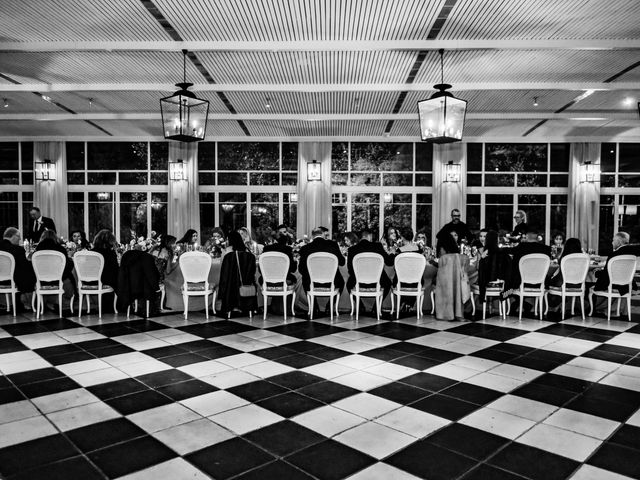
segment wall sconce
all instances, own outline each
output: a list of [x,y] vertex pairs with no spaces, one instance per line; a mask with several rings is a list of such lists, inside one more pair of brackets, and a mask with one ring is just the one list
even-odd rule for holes
[[179,181],[186,180],[186,173],[184,163],[182,159],[178,159],[175,161],[169,161],[169,176],[170,180]]
[[307,181],[321,181],[321,165],[316,159],[311,162],[307,162]]
[[234,206],[233,204],[222,204],[221,207],[224,212],[227,213],[231,212],[233,210]]
[[637,205],[627,205],[625,210],[625,214],[628,215],[637,215]]
[[99,192],[97,193],[96,194],[96,198],[100,201],[104,201],[109,200],[110,196],[111,195],[107,192]]
[[383,196],[384,201],[385,205],[387,203],[393,203],[393,194],[389,193],[385,193]]
[[43,181],[55,181],[53,174],[53,164],[50,159],[45,159],[41,161],[35,162],[35,176],[36,180]]
[[584,182],[593,183],[598,182],[600,177],[600,172],[599,165],[591,163],[589,160],[582,165],[581,170],[582,170],[581,174],[580,183],[586,183]]
[[290,203],[294,203],[298,201],[298,194],[296,193],[292,193],[289,195],[289,199]]
[[448,182],[455,183],[460,182],[461,176],[461,164],[454,164],[453,161],[449,161],[445,166],[444,182]]

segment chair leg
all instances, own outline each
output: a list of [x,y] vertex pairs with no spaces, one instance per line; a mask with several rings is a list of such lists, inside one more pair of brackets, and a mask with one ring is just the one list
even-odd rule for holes
[[545,310],[544,314],[546,315],[548,314],[549,306],[549,300],[548,296],[549,296],[548,292],[545,292],[544,301],[545,299]]
[[113,302],[114,313],[118,313],[116,306],[117,306],[117,296],[114,291],[114,304]]
[[9,303],[9,294],[7,293],[5,293],[6,311],[10,313],[11,307]]
[[267,303],[268,297],[265,295],[263,295],[263,321],[267,320],[266,319],[267,311]]
[[486,297],[485,300],[482,304],[482,308],[483,320],[486,320]]
[[630,323],[631,319],[631,312],[630,314],[631,306],[631,293],[630,291],[627,297],[627,310],[628,320]]
[[335,304],[335,311],[336,317],[339,317],[339,306],[341,295],[340,293],[337,293],[335,299],[336,297]]
[[[286,302],[287,296],[286,294],[282,296],[283,306],[283,312],[284,322],[286,322],[287,316],[287,307]],[[285,285],[286,287],[286,284]]]
[[523,295],[519,295],[519,321],[523,320],[522,319],[523,298]]
[[330,315],[330,320],[333,321],[333,309],[334,297],[332,293],[329,297]]
[[431,315],[434,315],[435,311],[435,294],[433,290],[430,293],[431,302],[432,304]]
[[73,294],[70,303],[70,310],[73,315],[74,312],[74,306],[73,308],[75,298],[75,294]]
[[358,296],[356,296],[356,303],[355,307],[356,321],[357,323],[359,316],[359,308],[360,300]]
[[[354,309],[353,294],[351,293],[349,293],[349,297],[351,306],[351,310],[350,315],[353,315],[354,313]],[[356,314],[357,316],[357,313]]]
[[16,291],[12,292],[12,300],[13,312],[13,316],[15,317],[17,316],[16,305]]
[[377,320],[379,323],[380,319],[381,299],[381,298],[382,297],[376,297],[376,310]]
[[183,295],[184,313],[185,321],[188,317],[188,295]]
[[[394,306],[395,291],[392,290],[391,293],[390,297],[391,303],[391,312],[389,313],[393,314],[394,312]],[[398,313],[397,320],[399,317],[399,306],[398,309]]]
[[309,319],[312,320],[313,320],[313,311],[314,297],[312,294],[308,293],[307,292],[308,311]]
[[[163,284],[161,287],[161,298],[160,309],[163,310],[164,310],[164,303],[166,294],[166,290]],[[215,296],[214,297],[215,299]],[[214,312],[215,314],[215,311]]]
[[217,313],[216,310],[215,306],[217,298],[217,290],[215,290],[213,291],[212,302],[212,313],[215,314]]
[[620,317],[620,310],[622,299],[620,296],[617,300],[617,309],[616,316],[619,317]]
[[608,296],[608,306],[607,315],[607,319],[608,323],[610,321],[611,307],[612,300],[611,296]]
[[58,293],[59,305],[59,317],[62,318],[62,306],[63,296],[61,292],[59,295]]
[[[209,296],[207,293],[204,297],[205,303],[205,316],[207,320],[209,319],[209,315],[208,300]],[[148,317],[148,312],[147,315]]]
[[566,300],[564,295],[562,295],[561,298],[561,304],[562,302],[561,309],[561,320],[564,320],[565,316],[565,306]]
[[292,294],[291,309],[291,313],[292,317],[295,316],[295,306],[296,294],[294,290]]
[[580,299],[581,311],[581,315],[584,322],[585,319],[585,308],[584,301],[584,297],[581,293]]
[[590,309],[589,316],[592,316],[594,308],[593,305],[593,290],[590,290],[589,295],[589,299]]
[[99,318],[103,317],[102,316],[102,294],[98,294],[98,304]]
[[[150,315],[150,301],[148,300],[146,300],[146,317],[144,318],[148,318]],[[207,314],[208,315],[208,312],[207,310]],[[209,317],[207,316],[207,318]]]
[[575,314],[575,306],[576,296],[572,297],[571,311],[571,315],[574,316]]
[[83,300],[83,294],[81,293],[79,293],[79,318],[81,318],[82,314],[83,304],[82,306]]

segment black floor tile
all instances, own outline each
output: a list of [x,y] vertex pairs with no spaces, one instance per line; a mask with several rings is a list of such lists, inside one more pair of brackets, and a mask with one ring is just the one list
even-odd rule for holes
[[442,362],[447,362],[455,359],[464,356],[463,354],[435,348],[428,348],[424,350],[416,355],[424,357]]
[[580,395],[565,405],[566,408],[620,422],[627,420],[638,408],[639,404],[633,405],[612,401],[606,399],[599,395],[587,395]]
[[288,420],[285,420],[252,432],[244,436],[247,440],[258,445],[272,454],[278,457],[283,457],[305,448],[311,445],[319,443],[327,439],[323,435]]
[[489,459],[487,463],[534,480],[563,480],[569,477],[570,475],[580,464],[577,462],[561,456],[532,447],[516,443],[512,443],[499,452],[493,457]]
[[458,420],[478,409],[481,408],[479,405],[463,401],[455,398],[449,397],[439,394],[435,394],[411,404],[411,407],[441,417],[454,421]]
[[425,347],[421,345],[405,342],[400,342],[393,344],[393,348],[400,351],[404,352],[409,355],[420,354],[430,349],[429,347]]
[[149,436],[145,436],[111,446],[88,454],[89,459],[111,478],[116,478],[148,467],[171,459],[177,456],[174,452],[161,442]]
[[543,360],[559,363],[566,363],[577,357],[572,355],[564,353],[556,352],[540,349],[539,350],[535,350],[523,355],[526,356],[536,358]]
[[493,346],[472,353],[471,356],[475,357],[494,361],[502,363],[508,362],[520,356],[520,354],[499,350]]
[[529,383],[511,392],[509,394],[558,406],[562,406],[569,401],[574,398],[577,394],[573,392],[543,385],[537,385]]
[[330,361],[350,355],[352,353],[330,347],[322,346],[321,348],[315,349],[309,352],[308,351],[308,355],[319,358],[326,361]]
[[483,387],[465,383],[459,383],[441,391],[440,394],[449,396],[472,403],[479,405],[485,405],[504,395],[504,393]]
[[27,371],[8,375],[6,378],[19,387],[27,384],[60,378],[65,376],[62,372],[55,368],[48,367],[50,368],[45,368]]
[[32,350],[42,357],[46,359],[59,355],[80,351],[83,349],[74,344],[67,344],[59,345],[48,347],[39,348]]
[[288,391],[286,388],[264,380],[260,380],[248,383],[229,388],[227,391],[251,402],[255,402],[284,393]]
[[139,320],[134,320],[128,322],[127,326],[141,332],[155,331],[168,328],[166,326],[151,320],[141,319]]
[[52,435],[0,449],[0,478],[5,478],[25,470],[34,468],[67,458],[77,456],[80,452],[61,434]]
[[293,350],[288,349],[282,346],[278,346],[280,347],[275,347],[262,349],[250,352],[252,355],[256,355],[262,358],[269,360],[275,360],[278,358],[284,357],[292,355]]
[[447,480],[459,477],[478,463],[471,459],[423,440],[415,443],[409,446],[384,461],[419,478],[438,480]]
[[498,327],[493,329],[486,331],[474,334],[475,337],[504,342],[521,336],[528,332],[518,329],[503,327]]
[[93,424],[66,432],[67,437],[83,452],[86,453],[103,448],[139,437],[146,436],[146,432],[126,418],[115,419]]
[[402,383],[415,386],[432,392],[437,392],[457,383],[459,381],[436,375],[421,372],[398,380]]
[[[374,348],[373,346],[371,350],[360,352],[360,355],[368,356],[369,357],[374,358],[385,361],[392,361],[392,360],[407,356],[405,352],[393,349],[392,346]],[[339,345],[336,346],[339,348]]]
[[150,389],[148,387],[135,379],[129,378],[105,383],[87,387],[88,390],[99,398],[105,400],[142,391]]
[[372,394],[391,401],[405,405],[408,405],[432,394],[426,390],[399,382],[393,382],[368,391],[367,393]]
[[98,358],[103,358],[111,356],[134,352],[135,350],[123,344],[118,344],[120,345],[115,345],[103,348],[90,351],[89,353]]
[[585,353],[580,356],[584,357],[623,364],[627,363],[631,357],[621,354],[608,351],[600,350],[596,348]]
[[[197,351],[208,349],[216,345],[211,340],[198,340],[182,343],[174,346],[184,351],[191,352],[199,352]],[[235,351],[235,349],[231,349],[229,350]],[[229,348],[228,346],[224,348]]]
[[[291,352],[304,353],[309,353],[318,350],[324,346],[313,342],[303,341],[294,342],[287,344],[281,347]],[[287,354],[291,355],[292,353]]]
[[84,457],[74,457],[39,467],[35,469],[24,471],[10,478],[10,480],[69,480],[73,479],[92,480],[104,480],[104,475],[100,472]]
[[91,353],[83,351],[77,351],[51,357],[47,359],[51,364],[56,365],[61,365],[78,362],[95,359],[96,357]]
[[587,461],[588,464],[623,475],[634,478],[640,478],[640,461],[638,461],[638,450],[631,449],[623,446],[612,443],[604,443]]
[[193,379],[191,376],[179,370],[173,369],[169,369],[139,376],[134,378],[142,383],[152,388],[155,388],[175,383],[182,382]]
[[298,353],[288,356],[279,358],[274,361],[289,366],[293,368],[300,369],[311,366],[316,365],[320,363],[324,363],[324,360],[314,357],[310,355]]
[[270,462],[275,459],[273,456],[240,438],[234,438],[189,454],[183,457],[198,468],[212,477],[218,479],[224,479],[232,477]]
[[43,320],[39,321],[40,326],[44,327],[49,331],[55,331],[81,327],[81,325],[71,320],[64,318],[56,318],[58,319]]
[[329,404],[356,394],[361,393],[361,391],[344,385],[329,381],[322,381],[297,389],[296,391],[322,402]]
[[493,454],[509,442],[508,439],[475,428],[460,424],[454,423],[442,429],[428,437],[424,440],[477,460],[483,460]]
[[219,388],[197,379],[193,379],[182,382],[175,383],[157,388],[157,391],[169,397],[175,401],[179,401],[217,391]]
[[217,359],[244,353],[242,351],[235,349],[222,345],[212,343],[212,346],[201,350],[197,350],[197,354],[207,358],[208,359]]
[[24,396],[17,388],[11,387],[9,388],[4,388],[0,389],[0,404],[12,403],[13,402],[25,400]]
[[25,396],[29,398],[34,398],[80,388],[80,385],[69,377],[63,377],[55,379],[32,383],[21,386],[20,389]]
[[323,480],[336,480],[344,478],[376,462],[373,458],[363,453],[332,440],[326,441],[309,447],[285,458],[286,461],[294,465],[313,476]]
[[144,354],[145,354],[157,359],[160,359],[164,357],[169,357],[175,355],[184,354],[186,351],[173,345],[168,346],[160,347],[144,350]]
[[542,385],[578,393],[583,392],[593,384],[592,382],[571,377],[549,373],[547,373],[538,377],[529,384]]
[[533,355],[523,355],[510,360],[507,363],[518,366],[535,370],[546,372],[553,370],[564,363],[564,362],[559,363],[551,360],[548,360],[532,356]]
[[258,406],[265,408],[285,418],[289,418],[316,408],[323,406],[323,403],[295,392],[289,391],[289,392],[263,400],[257,403]]
[[14,336],[26,335],[30,334],[39,333],[43,333],[49,331],[41,325],[41,322],[21,322],[21,323],[2,325],[2,329],[8,333]]
[[611,352],[612,353],[616,353],[621,355],[625,355],[629,357],[634,357],[640,353],[640,349],[636,349],[634,348],[615,345],[608,344],[604,344],[595,348],[595,350]]
[[122,345],[116,341],[108,338],[101,339],[91,340],[75,343],[74,345],[86,351],[92,352],[92,351],[115,346]]
[[201,355],[191,352],[176,355],[167,357],[159,358],[160,361],[175,368],[202,362],[210,360],[210,359]]
[[251,471],[236,478],[236,480],[261,480],[270,479],[303,480],[312,480],[313,478],[287,463],[283,461],[276,461]]
[[9,381],[8,377],[3,375],[0,375],[0,389],[9,388],[13,387],[13,385],[11,381]]
[[463,477],[460,480],[523,480],[523,477],[489,465],[483,464],[475,468]]
[[550,334],[567,337],[572,336],[584,330],[586,328],[569,324],[558,323],[541,328],[543,329],[536,330],[537,333],[541,333]]
[[216,336],[220,336],[219,330],[211,323],[201,323],[177,328],[178,330],[198,336],[202,338],[210,338]]
[[139,333],[139,332],[121,323],[113,323],[111,324],[105,324],[101,325],[89,326],[90,329],[107,337],[113,337],[132,334]]
[[627,447],[637,450],[640,450],[640,428],[635,426],[626,424],[621,427],[613,436],[608,439],[608,442]]
[[640,392],[602,384],[593,384],[584,394],[588,396],[594,396],[606,400],[627,404],[634,406],[640,405]]
[[13,352],[22,351],[28,350],[28,348],[23,344],[15,338],[8,337],[10,338],[0,338],[0,354],[13,353]]
[[324,379],[314,375],[299,371],[295,371],[274,376],[267,379],[270,382],[292,390],[298,389],[312,384],[324,381]]
[[441,364],[441,362],[437,360],[431,359],[417,355],[406,355],[406,356],[394,359],[390,362],[392,363],[419,370],[424,370],[432,367]]
[[114,398],[104,401],[109,405],[123,415],[128,415],[160,406],[172,403],[172,400],[165,396],[153,390],[144,391]]

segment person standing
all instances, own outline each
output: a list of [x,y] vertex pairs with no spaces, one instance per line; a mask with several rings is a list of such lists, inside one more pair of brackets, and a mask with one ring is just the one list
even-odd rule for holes
[[529,231],[529,227],[527,223],[527,217],[526,213],[522,210],[517,210],[514,216],[515,224],[514,228],[509,237],[511,242],[517,242],[522,241]]
[[438,239],[442,233],[452,234],[452,232],[456,232],[458,238],[457,240],[459,244],[463,240],[468,242],[472,241],[474,237],[472,233],[468,227],[465,223],[461,221],[461,213],[459,209],[453,209],[451,212],[451,222],[450,222],[443,226],[441,230],[436,234]]
[[54,221],[50,218],[43,216],[39,208],[34,206],[30,210],[31,222],[29,226],[29,230],[26,238],[34,243],[38,243],[45,230],[50,230],[56,233],[56,229]]

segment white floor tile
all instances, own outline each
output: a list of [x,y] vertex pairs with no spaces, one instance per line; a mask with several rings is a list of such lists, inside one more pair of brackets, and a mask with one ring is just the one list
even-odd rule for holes
[[102,360],[98,359],[92,359],[83,361],[65,364],[55,367],[66,375],[70,376],[94,371],[109,368],[112,366]]
[[362,371],[369,373],[390,379],[395,381],[409,376],[419,372],[419,370],[413,368],[385,362],[385,363],[366,368]]
[[603,384],[640,392],[640,378],[632,377],[624,375],[614,374],[610,374],[600,381],[599,383]]
[[224,441],[233,438],[235,435],[228,430],[218,425],[207,418],[201,419],[171,427],[155,433],[152,435],[181,455],[185,455],[192,452]]
[[128,353],[115,355],[102,358],[105,362],[112,366],[117,367],[134,364],[135,363],[145,362],[153,359],[154,358],[139,352],[130,352]]
[[423,370],[426,373],[437,375],[455,380],[462,381],[478,375],[478,371],[473,369],[460,366],[449,363],[445,363]]
[[562,353],[573,355],[581,355],[591,350],[600,345],[600,343],[591,341],[567,337],[542,347],[546,350]]
[[131,421],[149,433],[157,432],[165,429],[171,427],[196,420],[202,417],[190,409],[177,403],[172,403],[133,414],[126,417]]
[[37,416],[41,414],[29,400],[24,400],[22,401],[14,402],[0,405],[0,424],[3,424]]
[[375,423],[379,423],[417,438],[422,438],[451,423],[451,421],[407,406],[394,410],[375,419]]
[[57,426],[61,431],[66,431],[92,424],[120,417],[120,414],[105,403],[93,403],[55,412],[47,415],[47,418]]
[[418,478],[404,471],[387,464],[379,462],[347,478],[347,480],[418,480]]
[[356,370],[360,370],[384,363],[386,363],[382,360],[362,355],[350,355],[340,358],[333,360],[332,363],[334,363],[352,368]]
[[118,480],[156,480],[160,479],[183,480],[205,480],[211,478],[182,458],[174,458],[174,459],[161,463],[140,471],[119,478]]
[[218,388],[225,389],[259,380],[259,377],[242,370],[231,369],[211,375],[201,377],[200,380],[215,386]]
[[92,371],[75,375],[71,375],[72,379],[82,386],[85,387],[96,385],[113,381],[121,380],[130,377],[120,370],[114,367],[110,367],[100,370]]
[[255,377],[265,378],[290,372],[296,370],[293,368],[274,361],[264,361],[261,363],[253,364],[242,368],[241,370]]
[[237,396],[223,390],[213,392],[183,400],[180,403],[203,416],[209,416],[242,406],[250,404],[249,402]]
[[469,426],[513,440],[535,425],[535,422],[529,420],[496,410],[490,409],[485,407],[470,414],[458,422],[460,423]]
[[335,440],[365,453],[375,458],[380,459],[384,458],[401,449],[415,441],[414,437],[373,422],[368,422],[346,431],[334,437]]
[[61,410],[66,410],[66,409],[100,401],[100,399],[88,391],[83,388],[76,389],[39,397],[32,399],[32,401],[42,412],[46,414]]
[[510,395],[506,395],[485,406],[487,407],[537,422],[542,421],[558,409],[559,407],[521,397]]
[[38,333],[25,335],[21,335],[19,339],[24,345],[31,349],[41,348],[66,344],[68,341],[53,333],[49,332],[42,333]]
[[44,416],[39,415],[34,417],[24,419],[0,425],[0,448],[2,448],[58,433],[56,429]]
[[640,427],[640,407],[625,423],[635,426]]
[[364,391],[372,389],[385,384],[390,383],[390,379],[376,375],[361,371],[356,372],[340,376],[333,379],[334,382]]
[[490,370],[489,373],[504,376],[509,378],[527,383],[544,374],[544,372],[519,366],[507,364],[502,364]]
[[558,336],[554,335],[536,332],[532,332],[509,340],[504,343],[508,343],[518,345],[527,346],[535,348],[540,348],[550,344],[559,340]]
[[215,360],[206,361],[183,366],[177,369],[181,371],[196,378],[198,378],[230,370],[231,368],[230,366],[219,362]]
[[603,378],[608,373],[600,370],[588,369],[571,365],[562,365],[549,372],[551,373],[579,379],[586,380],[592,382],[596,382]]
[[359,353],[371,350],[376,348],[376,346],[365,342],[364,340],[353,340],[355,341],[350,341],[343,343],[338,344],[333,348],[337,348],[341,350],[353,353]]
[[620,363],[606,361],[592,358],[584,357],[577,357],[567,362],[566,366],[567,365],[589,369],[602,371],[605,372],[610,373],[616,370],[620,367]]
[[549,417],[543,423],[551,425],[602,440],[607,439],[618,427],[621,423],[591,415],[564,408],[558,410]]
[[211,416],[210,420],[226,428],[239,435],[242,435],[249,432],[278,422],[284,420],[284,418],[264,408],[251,404]]
[[355,372],[356,370],[352,368],[346,366],[331,362],[322,363],[301,369],[301,371],[327,379],[332,379],[344,375]]
[[502,392],[507,393],[525,384],[525,382],[500,375],[493,374],[489,372],[483,372],[465,380],[465,383],[469,383],[475,385],[484,387]]
[[589,465],[585,464],[580,467],[572,477],[570,477],[570,480],[631,480],[631,478],[626,476],[621,475]]
[[304,413],[290,419],[299,424],[317,432],[325,436],[330,437],[365,422],[365,419],[359,416],[337,408],[328,405]]
[[366,393],[361,393],[346,398],[342,400],[333,403],[332,406],[360,416],[369,420],[376,418],[384,414],[401,407],[402,405],[392,401],[373,395]]
[[134,377],[166,370],[172,368],[165,363],[154,359],[143,362],[140,362],[129,365],[120,365],[118,368],[129,376]]
[[516,440],[517,442],[567,457],[580,462],[585,460],[603,443],[599,440],[549,425],[543,424],[538,424]]
[[485,372],[502,364],[501,363],[490,360],[477,357],[469,356],[464,356],[450,361],[449,364],[467,368],[481,372]]

